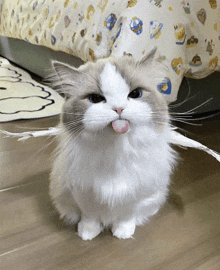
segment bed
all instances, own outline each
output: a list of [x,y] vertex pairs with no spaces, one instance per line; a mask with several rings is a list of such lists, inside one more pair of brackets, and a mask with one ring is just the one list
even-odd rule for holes
[[[220,110],[219,74],[215,71],[219,71],[220,45],[219,22],[220,14],[218,1],[189,1],[135,0],[124,1],[102,0],[85,1],[81,0],[24,0],[0,0],[0,54],[42,77],[46,77],[51,64],[51,59],[56,59],[73,65],[77,67],[85,62],[110,57],[120,57],[124,55],[130,55],[139,60],[154,47],[158,47],[158,60],[163,65],[166,73],[155,86],[164,96],[168,103],[176,102],[181,103],[181,99],[189,99],[189,102],[184,102],[185,110],[187,110],[187,104],[196,107],[208,100],[213,100],[204,106],[199,107],[199,112]],[[187,83],[182,83],[184,77],[189,78]],[[195,79],[203,79],[200,83]],[[190,96],[188,96],[190,84]]]

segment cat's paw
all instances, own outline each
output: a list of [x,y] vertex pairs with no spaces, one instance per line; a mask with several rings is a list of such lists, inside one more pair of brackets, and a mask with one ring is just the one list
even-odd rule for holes
[[101,224],[95,221],[86,220],[86,221],[81,220],[78,224],[78,235],[84,240],[91,240],[97,236],[98,235],[99,235],[103,228],[102,228]]
[[135,231],[136,226],[134,221],[130,221],[126,222],[122,222],[115,225],[113,225],[112,231],[113,235],[120,239],[126,239],[131,238]]

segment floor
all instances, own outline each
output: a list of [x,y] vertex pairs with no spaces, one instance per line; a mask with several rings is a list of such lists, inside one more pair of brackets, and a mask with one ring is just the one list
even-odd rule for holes
[[[83,241],[77,236],[75,228],[66,226],[59,220],[58,216],[51,203],[48,193],[48,178],[51,161],[50,157],[55,145],[53,138],[31,138],[24,142],[19,142],[12,138],[0,137],[0,268],[5,270],[58,269],[72,270],[76,269],[91,270],[123,269],[130,270],[136,269],[141,270],[220,270],[220,165],[214,158],[198,150],[177,148],[180,155],[180,162],[173,176],[170,198],[161,211],[149,223],[142,227],[138,227],[133,239],[125,240],[118,240],[108,232],[103,233],[91,241]],[[220,152],[220,118],[210,121],[204,121],[202,126],[182,127],[188,130],[187,135]],[[18,132],[55,126],[58,121],[58,116],[44,119],[20,121],[4,124],[0,124],[0,128],[14,132]]]

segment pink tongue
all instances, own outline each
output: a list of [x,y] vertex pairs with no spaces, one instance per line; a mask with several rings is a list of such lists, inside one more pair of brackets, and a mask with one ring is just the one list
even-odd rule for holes
[[126,133],[128,131],[129,127],[129,122],[125,120],[117,120],[113,122],[112,121],[112,126],[115,131],[119,133]]

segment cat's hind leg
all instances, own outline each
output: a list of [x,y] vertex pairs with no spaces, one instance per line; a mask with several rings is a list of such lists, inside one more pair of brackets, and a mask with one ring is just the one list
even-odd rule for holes
[[81,212],[74,199],[70,191],[64,191],[59,194],[60,195],[55,197],[51,196],[52,198],[53,203],[55,207],[59,213],[60,214],[60,218],[64,220],[65,223],[72,225],[76,225],[79,221],[81,217]]

